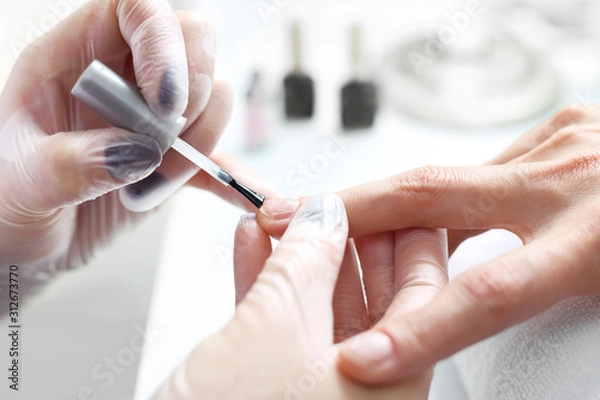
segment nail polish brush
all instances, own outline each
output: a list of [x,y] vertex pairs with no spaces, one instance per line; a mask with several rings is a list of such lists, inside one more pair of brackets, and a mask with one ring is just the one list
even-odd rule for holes
[[232,175],[227,172],[178,136],[183,129],[187,120],[183,116],[174,121],[170,121],[162,119],[153,113],[137,87],[117,74],[99,61],[95,59],[79,78],[70,93],[116,127],[136,133],[148,135],[157,140],[164,154],[171,147],[217,180],[226,186],[231,186],[259,209],[264,202],[265,197],[235,180]]

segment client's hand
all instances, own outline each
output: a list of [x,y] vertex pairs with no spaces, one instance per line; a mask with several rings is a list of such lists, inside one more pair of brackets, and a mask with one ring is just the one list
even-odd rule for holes
[[[457,277],[427,304],[398,318],[380,324],[362,338],[362,345],[355,348],[382,347],[383,338],[388,337],[388,352],[359,352],[347,347],[340,351],[340,367],[356,380],[370,384],[392,382],[417,373],[436,361],[537,314],[567,297],[600,293],[600,109],[596,106],[577,105],[567,108],[522,137],[488,165],[472,167],[424,167],[386,179],[349,189],[339,193],[348,211],[351,236],[356,237],[414,226],[449,229],[450,247],[454,248],[467,237],[492,228],[504,228],[517,234],[524,241],[525,247],[471,269]],[[262,210],[261,225],[274,235],[288,222],[284,206],[272,200],[277,207],[269,213],[272,204],[266,203]]]
[[[243,217],[238,228],[235,241],[235,269],[238,306],[234,317],[223,329],[200,344],[157,394],[154,399],[276,399],[289,400],[312,399],[426,399],[431,377],[430,371],[392,386],[365,388],[348,380],[336,370],[337,348],[333,343],[367,329],[382,316],[382,310],[393,304],[382,319],[397,316],[428,301],[445,281],[445,235],[443,231],[411,230],[383,234],[359,241],[357,245],[361,252],[368,306],[365,304],[357,261],[351,243],[347,246],[348,225],[343,202],[332,193],[313,197],[300,208],[276,249],[272,251],[270,238],[258,225],[254,216]],[[420,271],[429,271],[430,285],[414,279]],[[379,351],[373,347],[362,351]]]

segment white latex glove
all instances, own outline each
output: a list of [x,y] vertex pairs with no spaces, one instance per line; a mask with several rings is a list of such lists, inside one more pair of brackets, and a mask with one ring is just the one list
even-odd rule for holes
[[[183,114],[189,120],[183,138],[205,154],[210,154],[227,124],[231,110],[232,97],[230,88],[221,82],[212,83],[215,49],[215,35],[212,27],[194,12],[173,12],[166,0],[95,0],[87,3],[61,24],[28,47],[20,57],[0,99],[0,278],[8,273],[9,264],[19,264],[21,277],[44,282],[53,272],[81,265],[118,230],[138,217],[122,208],[115,190],[148,176],[161,162],[162,155],[157,142],[150,138],[111,127],[97,115],[72,97],[69,92],[82,71],[96,58],[126,78],[136,82],[152,109],[164,118],[175,118]],[[157,172],[130,188],[134,190],[152,189],[165,176],[182,184],[198,171],[180,156],[169,150]],[[5,282],[0,279],[0,290]]]

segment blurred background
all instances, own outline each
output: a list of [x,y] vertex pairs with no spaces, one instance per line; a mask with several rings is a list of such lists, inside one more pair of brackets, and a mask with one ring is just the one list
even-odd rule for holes
[[[301,196],[335,190],[428,164],[475,165],[485,162],[526,131],[564,105],[597,101],[600,67],[600,0],[527,0],[449,1],[427,0],[171,0],[174,8],[200,10],[214,23],[217,33],[217,75],[231,81],[236,95],[233,117],[218,149],[234,155],[288,196]],[[88,267],[61,276],[27,304],[23,312],[23,399],[72,399],[84,398],[115,399],[145,399],[198,341],[224,324],[233,313],[232,239],[240,211],[205,193],[185,188],[140,225],[118,237],[112,246],[99,254]],[[83,0],[27,0],[0,5],[0,83],[2,87],[22,47],[69,15]],[[430,399],[469,399],[469,377],[451,359],[438,365]],[[453,276],[477,260],[459,256],[452,261]],[[490,257],[495,248],[488,248],[483,257]]]

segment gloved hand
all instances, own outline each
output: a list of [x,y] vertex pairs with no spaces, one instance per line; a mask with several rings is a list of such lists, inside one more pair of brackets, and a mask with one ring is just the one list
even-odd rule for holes
[[[161,153],[156,141],[148,137],[109,127],[100,117],[72,97],[70,91],[82,71],[97,58],[121,75],[137,83],[154,112],[165,118],[187,117],[188,122],[182,137],[205,154],[211,153],[227,123],[231,112],[232,96],[230,88],[222,82],[212,82],[215,51],[215,35],[212,27],[194,12],[173,12],[166,0],[94,0],[87,3],[66,20],[28,47],[19,58],[0,100],[0,271],[5,272],[11,263],[19,265],[21,276],[44,280],[53,272],[81,265],[118,230],[139,217],[121,207],[115,190],[148,176],[161,162]],[[149,186],[156,185],[157,177],[167,175],[187,180],[199,170],[171,150],[165,156],[159,171],[137,185]],[[200,186],[208,186],[207,180],[199,178]]]
[[[254,213],[242,218],[236,232],[234,258],[237,305],[235,316],[224,328],[200,344],[155,395],[153,400],[230,399],[260,400],[267,399],[422,399],[427,397],[431,376],[431,370],[392,386],[366,387],[355,384],[339,373],[335,367],[338,349],[334,344],[365,330],[382,318],[395,317],[428,301],[446,280],[446,238],[444,230],[406,230],[379,236],[360,243],[361,260],[369,307],[365,304],[357,259],[351,242],[347,242],[348,226],[344,205],[335,194],[322,194],[312,198],[299,209],[276,249],[272,251],[270,238],[258,224]],[[433,267],[425,280],[416,279],[424,267]],[[388,312],[383,315],[389,304],[393,303]],[[433,285],[423,284],[428,278]],[[386,298],[379,299],[382,290]]]

